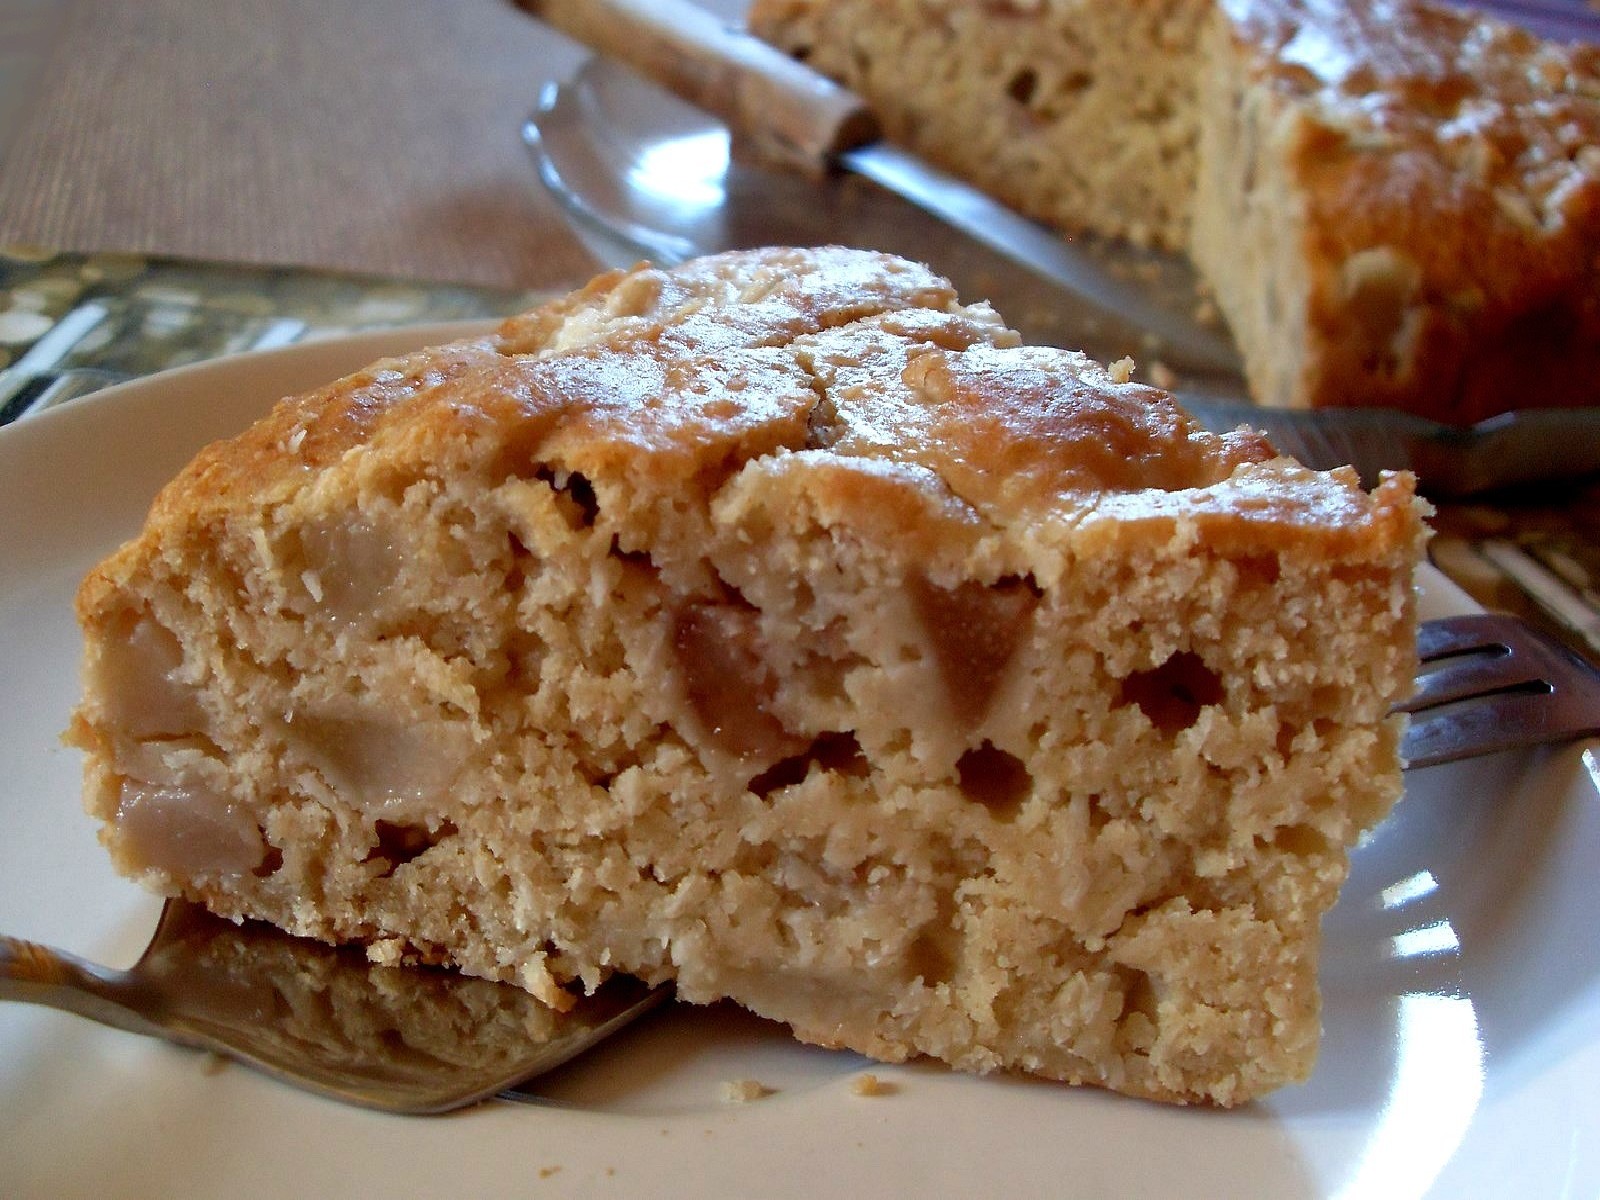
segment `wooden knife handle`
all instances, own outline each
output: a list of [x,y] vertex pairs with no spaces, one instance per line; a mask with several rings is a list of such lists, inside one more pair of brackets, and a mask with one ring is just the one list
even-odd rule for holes
[[759,39],[724,24],[717,16],[687,0],[517,0],[518,5],[591,49],[624,62],[655,83],[724,120],[732,132],[761,155],[819,173],[840,153],[880,135],[875,117],[859,97]]

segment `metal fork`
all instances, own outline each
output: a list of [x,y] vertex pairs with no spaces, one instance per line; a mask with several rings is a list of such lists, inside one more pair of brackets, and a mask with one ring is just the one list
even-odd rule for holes
[[1413,716],[1402,744],[1402,756],[1408,769],[1431,766],[1512,749],[1600,733],[1600,672],[1568,648],[1516,618],[1498,614],[1476,614],[1425,621],[1419,628],[1418,647],[1421,664],[1416,695],[1396,708]]
[[[336,949],[259,924],[234,925],[187,901],[169,899],[153,939],[134,969],[111,971],[58,950],[0,935],[0,999],[30,1002],[85,1016],[106,1025],[225,1055],[303,1089],[360,1106],[396,1113],[438,1113],[473,1104],[562,1065],[668,998],[671,991],[617,976],[558,1015],[521,988],[429,968],[372,966],[358,950]],[[527,1100],[530,1092],[518,1086],[507,1098]]]

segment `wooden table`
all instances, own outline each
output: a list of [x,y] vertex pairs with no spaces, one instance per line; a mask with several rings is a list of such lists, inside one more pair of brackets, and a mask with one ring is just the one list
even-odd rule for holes
[[592,273],[594,262],[535,178],[517,132],[544,82],[568,75],[582,57],[578,48],[503,0],[141,0],[0,0],[0,116],[9,111],[9,134],[0,145],[0,243],[38,243],[69,251],[112,251],[344,269],[415,279],[526,289],[566,284]]

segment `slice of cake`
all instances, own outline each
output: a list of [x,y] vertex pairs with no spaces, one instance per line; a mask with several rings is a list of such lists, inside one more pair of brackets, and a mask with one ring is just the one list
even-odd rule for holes
[[731,998],[817,1042],[892,1060],[930,1054],[965,1070],[1015,1069],[1167,1100],[1239,1103],[1310,1071],[1318,1037],[1317,930],[1345,875],[1347,849],[1400,793],[1393,703],[1414,670],[1411,576],[1424,531],[1407,476],[1364,493],[1349,472],[1314,473],[1279,457],[1255,433],[1205,433],[1166,396],[1068,351],[1022,347],[987,305],[966,307],[925,268],[872,253],[827,249],[730,253],[666,271],[614,273],[485,337],[387,361],[278,408],[241,437],[209,447],[156,501],[144,531],[85,580],[86,691],[69,739],[87,752],[87,802],[119,867],[155,887],[324,940],[362,942],[377,961],[430,961],[521,984],[558,1009],[614,971],[676,984],[684,1000]]
[[1498,22],[1418,0],[1172,0],[1131,5],[1067,0],[755,0],[752,28],[863,95],[891,134],[1041,221],[1189,251],[1238,341],[1254,398],[1284,407],[1380,406],[1463,424],[1518,407],[1600,405],[1600,48],[1559,46]]

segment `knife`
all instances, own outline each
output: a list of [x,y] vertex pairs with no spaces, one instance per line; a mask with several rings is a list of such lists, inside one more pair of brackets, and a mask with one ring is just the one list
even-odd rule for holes
[[[1207,390],[1243,397],[1240,360],[1228,339],[1155,304],[1106,270],[1067,237],[1020,215],[978,189],[882,138],[878,119],[859,96],[689,0],[516,0],[519,6],[598,53],[624,62],[649,80],[723,120],[735,136],[758,157],[819,177],[838,171],[851,172],[935,215],[994,259],[1019,268],[1049,285],[1061,300],[1043,338],[1074,349],[1088,348],[1090,327],[1097,352],[1113,346],[1142,358],[1151,349],[1166,365]],[[1004,312],[1006,296],[992,296]]]

